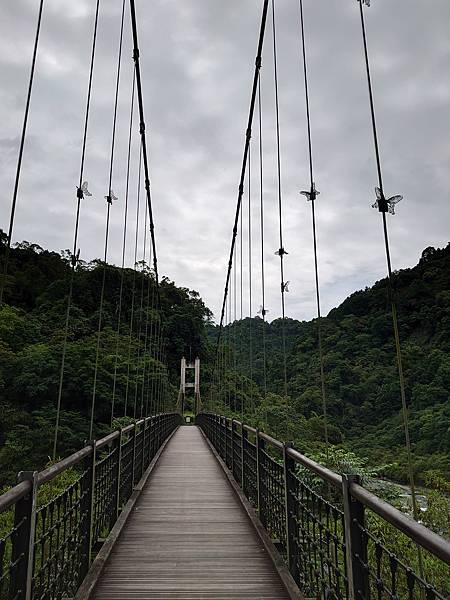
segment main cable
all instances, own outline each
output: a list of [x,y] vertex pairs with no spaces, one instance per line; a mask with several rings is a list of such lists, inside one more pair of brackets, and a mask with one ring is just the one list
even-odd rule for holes
[[27,128],[34,78],[42,18],[43,8],[43,0],[40,0],[36,30],[33,50],[31,67],[23,122],[15,178],[10,215],[7,242],[5,252],[2,278],[0,284],[0,308],[3,304],[3,298],[8,270],[9,259],[14,225],[17,200],[22,164],[25,141],[27,132]]

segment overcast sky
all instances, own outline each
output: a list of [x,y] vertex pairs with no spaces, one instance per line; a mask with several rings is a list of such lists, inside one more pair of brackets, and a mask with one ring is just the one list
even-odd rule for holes
[[[137,0],[145,107],[160,274],[199,292],[217,317],[222,296],[239,178],[262,2],[255,0]],[[404,194],[395,216],[389,218],[394,269],[415,265],[425,246],[443,246],[449,241],[450,91],[450,1],[442,0],[373,0],[366,17],[386,194]],[[304,0],[309,68],[316,186],[322,192],[317,202],[317,216],[320,274],[324,314],[352,292],[369,285],[386,274],[380,215],[372,207],[376,180],[357,0]],[[95,0],[45,0],[41,36],[13,241],[26,239],[56,251],[72,245],[86,90]],[[280,0],[276,3],[279,62],[281,156],[285,261],[285,279],[290,281],[286,310],[288,316],[307,320],[315,314],[310,205],[298,190],[309,188],[303,84],[301,66],[298,0]],[[121,0],[102,0],[85,173],[93,196],[83,202],[80,237],[81,258],[102,257],[114,93]],[[38,4],[38,0],[4,1],[0,23],[0,224],[7,228]],[[277,201],[272,45],[270,27],[267,32],[262,72],[264,168],[266,303],[271,319],[280,314]],[[120,265],[127,135],[132,69],[129,16],[127,11],[113,188],[119,200],[113,205],[109,260]],[[261,303],[257,127],[255,122],[252,150],[253,316]],[[133,263],[138,148],[136,128],[132,156],[129,232],[127,243],[127,266]],[[248,195],[244,204],[244,269],[248,272]],[[244,274],[244,315],[248,314],[248,278]],[[142,256],[142,228],[138,247]]]

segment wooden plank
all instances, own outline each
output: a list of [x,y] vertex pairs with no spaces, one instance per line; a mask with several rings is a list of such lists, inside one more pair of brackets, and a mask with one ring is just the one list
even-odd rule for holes
[[271,560],[249,519],[198,429],[191,426],[180,427],[169,443],[151,477],[147,483],[109,557],[94,593],[95,600],[166,600],[170,599],[197,600],[234,600],[243,599],[284,600],[288,596]]

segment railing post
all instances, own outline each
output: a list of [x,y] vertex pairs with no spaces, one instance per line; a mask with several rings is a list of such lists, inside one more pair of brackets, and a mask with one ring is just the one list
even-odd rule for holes
[[283,445],[284,481],[285,509],[286,548],[287,554],[287,563],[291,574],[295,581],[298,582],[298,545],[296,533],[296,522],[295,518],[296,506],[296,497],[295,462],[288,454],[288,449],[294,446],[290,442]]
[[260,432],[258,428],[256,431],[256,447],[257,469],[257,501],[258,515],[260,520],[263,525],[265,525],[265,522],[263,510],[262,477],[262,453],[264,449],[264,441],[259,437]]
[[231,472],[233,476],[234,478],[235,476],[235,471],[234,467],[235,459],[235,434],[234,436],[235,430],[235,421],[232,417],[231,422],[231,434],[230,432],[231,438]]
[[91,447],[91,451],[85,460],[85,476],[82,480],[81,492],[82,496],[81,505],[81,528],[82,550],[82,566],[80,574],[80,580],[82,580],[90,568],[93,542],[93,532],[95,489],[96,440],[90,440],[86,445]]
[[241,487],[245,496],[246,494],[246,480],[245,475],[246,477],[245,462],[245,444],[248,437],[248,433],[244,426],[243,421],[241,424],[241,466],[242,464],[241,473]]
[[144,474],[145,468],[145,436],[147,429],[147,421],[144,419],[142,434],[142,442],[141,463],[141,475],[139,479],[141,479]]
[[223,435],[223,444],[224,448],[222,457],[225,463],[226,466],[227,464],[228,451],[227,434],[227,424],[226,417],[222,417]]
[[120,511],[120,493],[121,471],[122,447],[122,429],[120,428],[118,429],[117,448],[117,457],[115,469],[115,490],[114,494],[115,506],[115,522],[118,519]]
[[350,487],[351,483],[360,483],[360,477],[356,475],[342,474],[342,481],[345,536],[345,544],[348,586],[348,596],[349,600],[356,600],[360,598],[368,599],[370,594],[367,571],[364,567],[367,563],[367,543],[365,542],[363,532],[365,524],[365,509],[363,504],[351,496]]
[[15,505],[14,522],[14,526],[16,533],[12,539],[12,547],[11,564],[16,565],[12,579],[9,592],[9,597],[19,600],[30,600],[31,598],[33,567],[36,516],[37,472],[27,471],[23,471],[18,474],[18,483],[25,481],[30,481],[31,487],[27,495],[20,499]]
[[151,417],[148,418],[147,437],[148,440],[147,443],[146,464],[148,468],[149,463],[150,464],[151,460],[150,455],[151,457],[151,450],[152,430],[152,421]]
[[130,490],[130,497],[133,492],[134,487],[135,483],[136,461],[136,449],[137,427],[137,423],[135,422],[133,426],[133,442],[132,463],[131,483]]

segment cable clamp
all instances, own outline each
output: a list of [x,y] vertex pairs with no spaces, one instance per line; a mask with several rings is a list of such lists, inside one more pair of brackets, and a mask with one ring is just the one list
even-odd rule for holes
[[133,60],[137,62],[139,59],[140,54],[139,53],[139,49],[137,48],[136,47],[133,51]]
[[80,253],[80,249],[78,249],[77,253],[71,255],[71,261],[72,267],[75,267],[76,265],[79,261]]
[[285,281],[287,282],[281,282],[281,291],[282,293],[286,292],[289,292],[289,287],[290,281]]
[[259,69],[260,69],[262,64],[262,60],[260,55],[259,54],[256,58],[255,63],[256,68]]
[[151,180],[147,179],[145,181],[145,188],[147,192],[150,192],[150,181]]
[[140,123],[140,133],[141,135],[145,133],[145,124],[142,120]]
[[277,255],[281,257],[284,255],[286,255],[289,253],[282,247],[275,252],[275,255]]
[[251,139],[252,131],[250,126],[246,131],[246,139],[249,140]]

